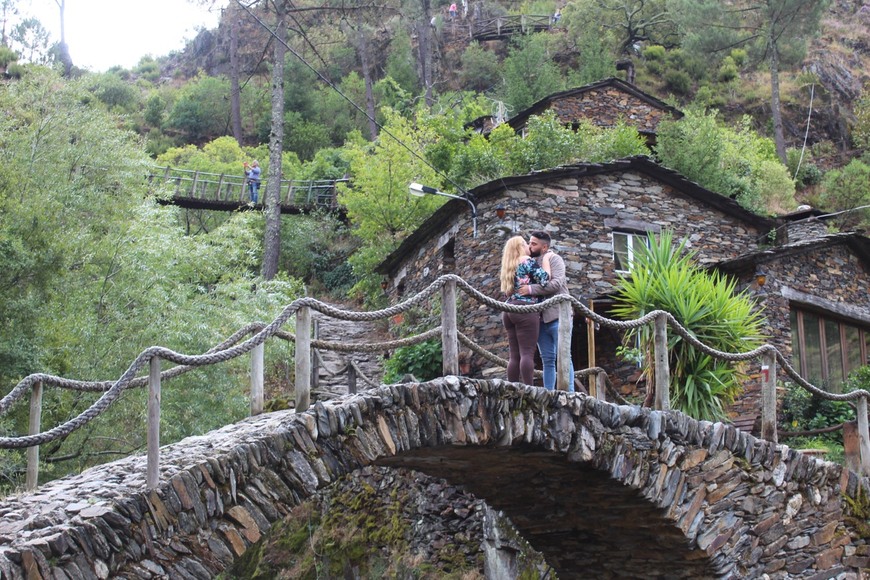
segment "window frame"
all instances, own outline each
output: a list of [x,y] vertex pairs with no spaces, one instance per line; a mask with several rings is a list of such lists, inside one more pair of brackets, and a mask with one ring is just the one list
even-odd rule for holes
[[[635,244],[634,240],[641,238],[648,249],[650,244],[649,233],[633,230],[615,228],[611,230],[611,247],[615,273],[630,274],[634,262]],[[626,236],[626,258],[628,270],[619,269],[620,262],[617,258],[616,239],[617,235]]]
[[[827,324],[833,323],[837,325],[837,338],[839,342],[839,370],[834,372],[846,378],[859,367],[870,364],[870,326],[811,308],[803,308],[798,305],[791,305],[789,320],[793,357],[797,362],[796,366],[803,377],[813,381],[816,377],[808,377],[810,362],[807,356],[808,352],[806,339],[808,322],[805,318],[805,314],[816,318],[815,324],[819,342],[817,350],[820,354],[820,367],[822,376],[818,378],[834,392],[841,392],[842,381],[836,384],[832,382],[831,362],[829,352],[834,345],[829,348],[828,341]],[[847,339],[847,328],[858,330],[858,339],[856,345],[859,351],[859,360],[863,361],[858,367],[849,369],[850,357],[849,343]]]

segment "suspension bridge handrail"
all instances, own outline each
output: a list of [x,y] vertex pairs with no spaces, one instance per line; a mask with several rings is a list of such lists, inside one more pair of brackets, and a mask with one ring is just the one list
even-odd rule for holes
[[[153,166],[145,178],[151,183],[158,180],[174,185],[176,192],[172,199],[187,199],[202,202],[243,204],[247,199],[247,189],[248,179],[241,170],[237,173],[216,173],[166,166]],[[282,179],[280,190],[280,204],[284,206],[337,208],[337,184],[350,182],[346,177],[338,179],[316,179],[312,180]],[[264,176],[260,178],[261,189],[268,187],[268,177]]]
[[[40,397],[45,386],[104,393],[91,406],[76,417],[44,432],[15,437],[0,437],[0,448],[13,449],[30,448],[68,435],[97,417],[115,401],[125,389],[149,385],[149,400],[156,408],[149,407],[149,489],[157,485],[157,458],[150,460],[160,446],[153,423],[159,426],[159,392],[161,379],[177,376],[197,367],[220,363],[253,351],[252,371],[259,356],[259,381],[262,381],[262,345],[271,337],[296,341],[296,410],[301,411],[308,409],[309,399],[311,348],[343,351],[374,352],[393,349],[441,336],[445,375],[458,373],[458,346],[460,342],[470,348],[475,343],[456,328],[456,289],[460,290],[478,302],[500,312],[535,313],[559,305],[561,326],[568,327],[571,307],[598,324],[627,331],[650,323],[656,326],[655,354],[656,366],[656,409],[669,409],[666,337],[667,325],[696,348],[713,357],[732,362],[762,358],[762,438],[776,442],[776,388],[777,363],[794,382],[815,395],[833,401],[857,401],[857,409],[862,471],[870,474],[870,436],[867,417],[867,402],[870,392],[863,389],[841,394],[830,393],[816,387],[801,377],[786,359],[773,345],[767,344],[746,352],[730,353],[716,350],[700,342],[668,312],[656,310],[636,319],[624,321],[610,319],[592,311],[581,301],[571,295],[556,295],[534,305],[513,305],[488,297],[455,274],[441,276],[415,295],[391,307],[369,312],[345,310],[309,297],[296,299],[268,324],[258,322],[247,325],[219,344],[200,355],[187,355],[161,346],[152,346],[142,351],[117,380],[90,382],[73,380],[42,373],[28,375],[0,400],[0,415],[8,413],[12,406],[29,392]],[[310,339],[310,310],[332,317],[348,321],[374,321],[389,318],[421,304],[440,292],[442,307],[441,326],[411,337],[378,343],[350,344]],[[567,361],[569,345],[560,337],[557,372],[559,390],[567,390]],[[595,368],[580,371],[574,375],[598,374],[602,390],[604,369]],[[297,335],[281,329],[295,314]],[[180,366],[160,372],[159,360],[167,360]],[[489,352],[487,358],[493,362],[507,362]],[[149,368],[148,376],[136,377],[147,364]],[[252,400],[252,414],[263,410],[261,402],[258,408]],[[482,349],[476,344],[478,355]]]

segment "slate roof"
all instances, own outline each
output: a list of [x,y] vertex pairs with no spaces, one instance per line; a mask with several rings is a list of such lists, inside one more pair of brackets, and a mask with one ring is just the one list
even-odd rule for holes
[[676,118],[680,118],[684,116],[681,111],[650,94],[641,90],[636,86],[616,77],[609,77],[586,85],[551,94],[510,118],[507,123],[516,130],[526,124],[531,116],[541,114],[552,106],[555,101],[607,87],[612,87],[631,95],[649,104],[654,107],[665,111],[671,114]]
[[797,256],[811,251],[823,249],[840,244],[844,244],[866,264],[870,267],[870,238],[854,232],[845,232],[825,235],[817,237],[799,240],[779,246],[772,247],[742,255],[733,259],[720,262],[711,267],[726,272],[738,272],[748,270],[762,264]]
[[[675,171],[662,166],[646,156],[636,156],[605,163],[585,163],[562,166],[521,175],[499,178],[468,191],[473,201],[496,197],[509,188],[552,180],[631,171],[642,173],[674,188],[683,195],[701,202],[764,231],[772,229],[777,225],[775,221],[753,213],[745,209],[732,199],[706,189]],[[467,201],[452,199],[437,210],[401,243],[399,247],[385,258],[374,270],[379,273],[387,275],[418,247],[424,244],[432,237],[441,234],[453,216],[469,212]]]

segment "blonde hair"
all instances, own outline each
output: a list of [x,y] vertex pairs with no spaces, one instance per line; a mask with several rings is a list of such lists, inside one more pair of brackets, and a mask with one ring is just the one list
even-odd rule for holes
[[510,295],[514,293],[517,267],[529,257],[525,251],[525,239],[521,236],[515,236],[507,240],[504,247],[502,256],[500,276],[500,281],[501,289],[504,294]]

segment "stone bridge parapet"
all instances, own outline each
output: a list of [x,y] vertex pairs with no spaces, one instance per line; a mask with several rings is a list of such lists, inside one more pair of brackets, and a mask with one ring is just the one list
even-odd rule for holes
[[371,464],[411,467],[464,486],[508,516],[523,536],[548,559],[560,578],[579,578],[596,569],[602,577],[751,578],[854,578],[869,562],[865,546],[844,522],[841,478],[853,496],[861,483],[854,474],[843,475],[841,466],[760,440],[725,424],[696,421],[680,413],[613,405],[584,396],[492,380],[446,377],[429,383],[393,385],[319,404],[305,413],[279,412],[262,415],[162,448],[161,483],[155,491],[145,491],[145,457],[126,458],[0,501],[0,578],[210,578],[224,570],[294,506],[346,473]]

